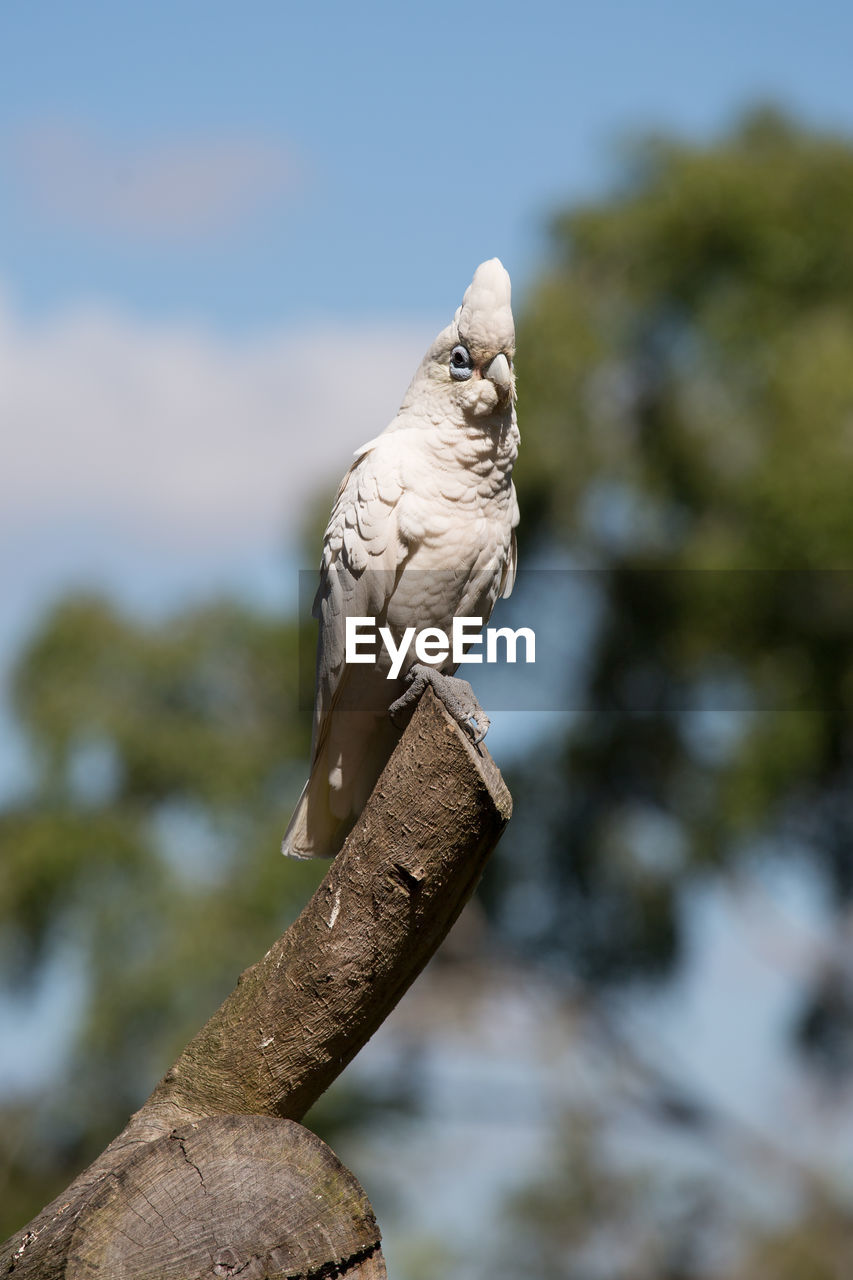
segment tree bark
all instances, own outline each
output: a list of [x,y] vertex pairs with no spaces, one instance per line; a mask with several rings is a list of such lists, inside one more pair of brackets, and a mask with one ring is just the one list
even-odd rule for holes
[[260,961],[242,974],[234,991],[187,1047],[118,1137],[70,1188],[0,1249],[0,1274],[23,1280],[63,1277],[192,1278],[237,1275],[249,1280],[261,1277],[330,1277],[344,1275],[373,1280],[385,1275],[375,1218],[362,1189],[317,1137],[292,1121],[298,1121],[372,1035],[434,953],[470,897],[511,813],[511,798],[487,750],[472,745],[428,688],[346,843],[304,911]]

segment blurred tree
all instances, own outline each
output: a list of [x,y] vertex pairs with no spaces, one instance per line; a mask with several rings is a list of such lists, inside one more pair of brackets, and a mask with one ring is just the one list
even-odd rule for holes
[[59,606],[45,622],[18,663],[13,690],[15,710],[32,749],[34,776],[29,794],[0,814],[0,950],[3,974],[12,988],[33,991],[55,957],[81,974],[79,1032],[70,1049],[70,1061],[47,1066],[45,1088],[6,1107],[0,1125],[0,1236],[30,1216],[109,1140],[246,967],[284,929],[320,876],[317,867],[285,863],[276,855],[288,812],[302,783],[309,741],[308,714],[297,705],[297,625],[260,617],[228,604],[208,607],[153,628],[129,621],[98,599],[76,599]]
[[[483,1275],[508,1278],[531,1273],[544,1280],[842,1280],[850,1274],[853,1220],[849,1205],[818,1179],[810,1180],[796,1169],[744,1150],[733,1133],[734,1144],[720,1143],[716,1161],[707,1159],[715,1144],[707,1144],[704,1162],[692,1168],[680,1158],[654,1159],[654,1139],[625,1157],[614,1142],[612,1118],[603,1113],[569,1111],[555,1118],[552,1152],[546,1153],[541,1174],[508,1201],[506,1213],[512,1228],[489,1257]],[[775,1210],[767,1204],[766,1182],[775,1181]],[[796,1185],[797,1197],[792,1208],[791,1186],[779,1194],[785,1175]],[[765,1204],[754,1192],[763,1184]],[[623,1113],[620,1123],[631,1123]]]
[[[549,261],[522,314],[518,336],[523,442],[517,473],[526,561],[561,546],[596,586],[602,617],[588,656],[579,714],[557,765],[535,761],[511,781],[519,803],[501,854],[508,876],[548,887],[539,927],[527,941],[568,958],[576,973],[604,982],[668,970],[680,955],[678,893],[702,868],[734,861],[770,839],[776,851],[797,848],[821,865],[838,906],[848,906],[853,890],[850,781],[853,764],[853,502],[853,147],[848,140],[806,131],[772,110],[758,110],[719,143],[700,147],[657,137],[628,151],[621,183],[607,198],[556,217]],[[538,827],[536,849],[516,847],[528,839],[525,816]],[[799,1024],[804,1044],[816,1022],[805,1010]],[[552,574],[547,590],[560,591],[560,574]]]

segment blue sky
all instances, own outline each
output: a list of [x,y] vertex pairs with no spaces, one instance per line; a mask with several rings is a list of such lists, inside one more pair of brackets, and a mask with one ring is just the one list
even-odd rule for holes
[[[844,3],[775,4],[765,0],[725,0],[713,6],[662,2],[577,4],[552,0],[443,7],[397,3],[173,3],[120,4],[79,2],[4,6],[0,24],[4,68],[0,100],[0,279],[24,315],[43,315],[84,298],[107,299],[148,318],[182,317],[235,334],[333,319],[389,321],[424,316],[439,323],[478,261],[497,252],[522,285],[539,259],[543,218],[559,201],[591,191],[607,180],[617,139],[651,126],[707,137],[748,102],[771,96],[820,123],[853,129],[849,76],[853,14]],[[180,170],[190,185],[205,157],[220,178],[205,198],[151,207]],[[130,180],[142,207],[102,209]]]

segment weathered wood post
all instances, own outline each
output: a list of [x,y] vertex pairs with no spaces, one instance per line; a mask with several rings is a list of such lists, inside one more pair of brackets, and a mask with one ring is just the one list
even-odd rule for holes
[[511,813],[511,798],[487,750],[474,747],[428,688],[340,855],[299,917],[259,962],[241,974],[237,987],[179,1057],[126,1127],[89,1168],[0,1250],[0,1275],[19,1279],[197,1280],[238,1275],[244,1280],[345,1276],[376,1280],[386,1276],[376,1221],[362,1188],[320,1140],[297,1122],[372,1035],[434,953],[470,897]]

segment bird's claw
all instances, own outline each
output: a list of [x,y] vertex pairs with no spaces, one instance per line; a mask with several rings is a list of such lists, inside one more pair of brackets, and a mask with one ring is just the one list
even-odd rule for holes
[[460,678],[441,674],[433,668],[420,664],[414,664],[404,677],[408,688],[389,708],[390,718],[397,727],[401,727],[407,722],[406,711],[410,716],[426,685],[430,684],[446,708],[476,746],[483,741],[491,723],[481,707],[469,682]]
[[470,714],[462,725],[471,738],[474,745],[477,745],[484,740],[490,723],[487,717],[483,713],[482,718],[485,722],[485,727],[481,728],[476,715]]

